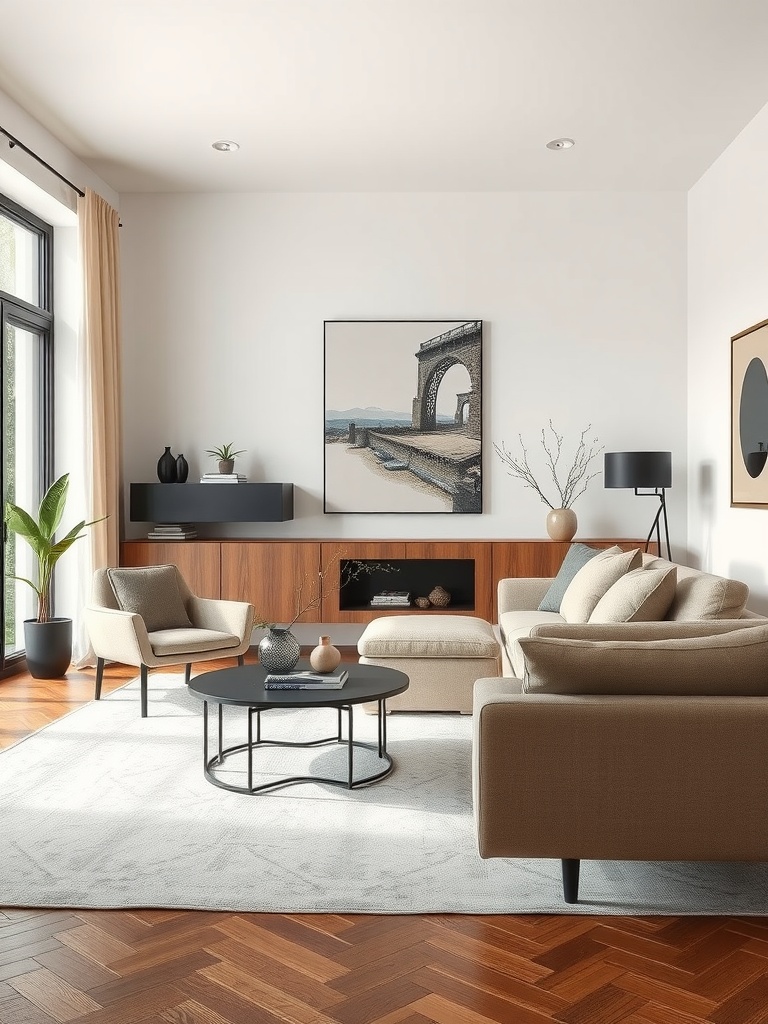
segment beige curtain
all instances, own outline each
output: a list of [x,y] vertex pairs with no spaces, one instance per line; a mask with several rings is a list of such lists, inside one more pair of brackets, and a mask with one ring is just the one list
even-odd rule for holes
[[[86,441],[85,471],[87,519],[107,514],[107,521],[89,530],[81,546],[79,572],[83,602],[87,602],[94,569],[119,565],[121,450],[121,330],[119,232],[119,215],[105,200],[90,189],[78,201],[79,244],[83,287],[83,316],[81,330],[81,347],[84,378],[84,434]],[[75,629],[73,659],[78,668],[95,661],[81,620]]]

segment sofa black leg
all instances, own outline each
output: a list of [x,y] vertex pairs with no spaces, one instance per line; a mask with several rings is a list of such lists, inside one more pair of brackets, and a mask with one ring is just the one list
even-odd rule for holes
[[185,666],[185,685],[189,685],[191,677],[191,673],[192,663],[187,663]]
[[240,654],[237,658],[238,667],[239,666],[243,666],[245,662],[244,659],[244,655]]
[[580,859],[562,859],[562,874],[564,902],[571,904],[578,902],[578,895],[580,864]]
[[102,686],[104,666],[104,658],[97,658],[95,689],[95,700],[100,700]]
[[140,668],[141,676],[141,717],[146,718],[148,714],[148,666],[142,663]]

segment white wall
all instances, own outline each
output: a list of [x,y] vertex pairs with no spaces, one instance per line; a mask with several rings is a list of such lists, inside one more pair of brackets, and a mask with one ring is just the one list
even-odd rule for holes
[[730,410],[731,406],[730,337],[768,317],[768,204],[766,200],[766,168],[768,164],[768,106],[757,115],[689,193],[688,298],[689,338],[688,346],[689,518],[688,531],[693,563],[718,574],[737,577],[750,584],[750,608],[768,613],[768,509],[735,509],[730,507]]
[[[166,443],[188,457],[191,479],[212,465],[203,450],[229,440],[248,451],[238,466],[252,480],[291,481],[296,485],[296,519],[289,523],[209,527],[208,534],[298,537],[545,537],[545,505],[506,473],[490,442],[514,443],[522,430],[534,458],[539,458],[538,433],[551,417],[572,447],[588,422],[608,450],[672,449],[676,483],[670,496],[673,554],[681,555],[685,531],[686,418],[685,197],[682,193],[516,193],[506,194],[194,194],[121,195],[124,320],[125,481],[155,481],[155,464]],[[484,322],[484,515],[480,515],[323,515],[323,319],[483,318]],[[645,535],[657,506],[624,491],[606,491],[598,478],[576,505],[580,537]],[[127,523],[128,536],[143,536],[143,528]]]

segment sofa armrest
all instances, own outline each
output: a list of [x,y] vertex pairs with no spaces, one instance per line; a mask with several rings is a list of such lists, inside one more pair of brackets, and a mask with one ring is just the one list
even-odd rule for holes
[[255,614],[254,606],[246,602],[216,599],[208,599],[192,596],[188,603],[188,610],[193,626],[233,634],[243,640],[251,635]]
[[768,860],[768,817],[754,811],[763,805],[768,784],[768,697],[567,696],[520,694],[518,681],[504,678],[478,680],[474,689],[473,800],[479,850],[482,857],[550,857],[564,859],[711,860]]
[[552,578],[540,578],[508,578],[500,579],[497,586],[498,608],[498,615],[511,611],[536,610],[554,579]]
[[89,606],[84,609],[84,619],[94,653],[99,658],[124,664],[137,666],[151,663],[154,657],[143,618],[139,614],[101,607]]

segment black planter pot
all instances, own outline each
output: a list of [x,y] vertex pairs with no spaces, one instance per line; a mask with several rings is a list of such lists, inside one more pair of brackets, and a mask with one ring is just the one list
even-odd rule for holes
[[34,679],[53,679],[63,677],[70,665],[72,652],[72,620],[68,618],[54,618],[42,624],[36,620],[24,620],[24,631],[27,669]]

